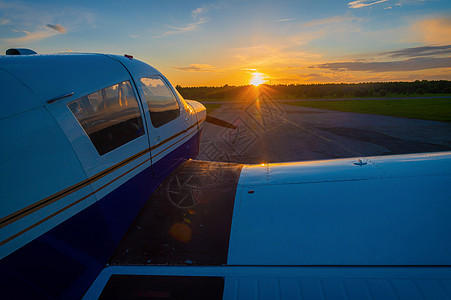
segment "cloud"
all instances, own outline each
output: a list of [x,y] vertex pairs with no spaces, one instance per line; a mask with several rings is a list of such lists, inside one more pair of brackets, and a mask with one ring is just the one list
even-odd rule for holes
[[405,5],[413,5],[417,3],[432,2],[437,2],[441,0],[398,0],[395,4],[396,7],[403,7]]
[[298,44],[304,44],[309,42],[312,40],[335,38],[339,35],[347,36],[353,32],[357,32],[361,31],[360,24],[359,24],[362,20],[361,18],[355,17],[348,13],[346,14],[327,18],[319,19],[314,20],[309,22],[303,23],[299,25],[300,32],[294,37],[298,36],[303,39],[300,39]]
[[[348,6],[351,8],[360,8],[370,6],[377,4],[382,3],[389,1],[390,0],[358,0],[350,2],[349,1]],[[405,6],[406,5],[413,5],[417,3],[429,2],[433,1],[434,2],[441,1],[439,0],[397,0],[395,4],[393,5],[397,8],[400,8]],[[387,7],[384,7],[384,9],[393,9],[392,5]]]
[[418,58],[413,58],[401,61],[379,62],[337,62],[327,63],[310,66],[312,68],[327,69],[337,71],[343,70],[352,71],[383,72],[402,71],[413,71],[430,69],[441,68],[451,68],[451,57],[441,58],[422,57]]
[[64,34],[66,33],[66,29],[62,26],[58,24],[55,25],[51,24],[47,24],[47,27],[55,30],[59,32]]
[[205,19],[200,19],[200,20],[194,23],[190,23],[185,26],[181,27],[177,27],[168,25],[164,25],[167,27],[173,30],[169,31],[168,31],[163,34],[165,36],[174,34],[178,34],[188,32],[193,31],[197,29],[199,25],[200,25],[205,23],[209,21]]
[[282,19],[276,21],[278,22],[287,22],[295,20],[296,19],[288,18],[286,19]]
[[355,76],[345,72],[325,72],[323,73],[317,73],[301,74],[299,75],[302,80],[302,81],[312,83],[318,83],[339,82],[344,82],[355,81]]
[[3,39],[3,41],[4,41],[11,44],[18,44],[30,42],[47,38],[60,34],[64,34],[66,33],[66,29],[62,26],[60,25],[56,25],[48,24],[43,28],[32,32],[25,30],[20,30],[12,29],[12,31],[25,33],[25,36],[15,38]]
[[387,55],[393,58],[404,57],[412,57],[410,58],[417,57],[427,56],[446,55],[451,55],[451,45],[444,45],[442,46],[425,46],[409,48],[393,51],[382,53]]
[[200,7],[192,11],[192,15],[194,18],[201,14],[203,14],[207,12],[208,12],[208,8],[204,7]]
[[308,22],[302,24],[302,27],[307,27],[326,26],[324,25],[331,26],[329,25],[338,26],[343,26],[352,22],[357,21],[362,21],[362,19],[357,17],[352,16],[349,14],[345,14],[347,15],[340,16],[336,16],[327,18],[319,19]]
[[197,30],[201,24],[207,23],[210,20],[201,16],[209,10],[205,7],[201,7],[196,9],[191,12],[192,17],[195,21],[184,26],[180,27],[173,26],[169,25],[164,25],[167,27],[171,29],[172,30],[167,31],[160,35],[155,37],[156,38],[160,38],[172,35],[181,34]]
[[[86,26],[94,26],[95,15],[85,10],[60,4],[50,6],[38,1],[25,3],[19,1],[11,2],[7,2],[0,0],[0,7],[1,15],[8,16],[7,20],[0,18],[0,25],[8,24],[10,32],[5,32],[0,39],[0,45],[5,48],[18,46],[22,44],[26,44],[30,47],[29,43],[45,39],[61,34],[67,33],[73,28],[78,28]],[[64,27],[60,24],[64,21]]]
[[283,39],[271,38],[269,42],[247,47],[229,49],[230,56],[235,60],[236,67],[240,66],[241,68],[254,69],[268,68],[271,69],[278,69],[293,66],[304,65],[309,62],[318,61],[318,58],[322,55],[315,53],[310,53],[294,49],[287,48],[287,44],[289,47],[291,43]]
[[1,19],[0,17],[0,26],[3,25],[5,25],[9,23],[10,21],[10,19]]
[[451,17],[445,16],[447,17],[438,17],[422,20],[415,23],[411,28],[412,36],[418,39],[419,36],[423,41],[429,44],[450,44],[451,40]]
[[174,67],[175,69],[184,71],[195,72],[214,72],[218,71],[212,66],[207,64],[190,64],[190,66],[186,67]]
[[56,31],[47,29],[48,30],[40,30],[32,32],[27,31],[23,30],[22,32],[25,33],[25,36],[14,38],[4,39],[2,40],[10,44],[20,44],[30,42],[47,38],[54,36],[58,34]]
[[355,1],[348,3],[348,6],[351,8],[359,8],[363,7],[370,6],[380,3],[386,2],[389,0],[380,0],[376,1],[370,0],[359,0]]
[[138,39],[140,37],[137,35],[129,35],[129,37],[134,39]]

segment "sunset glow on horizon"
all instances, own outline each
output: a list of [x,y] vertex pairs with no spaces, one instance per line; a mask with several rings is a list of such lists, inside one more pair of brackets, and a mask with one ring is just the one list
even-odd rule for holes
[[250,83],[251,85],[258,86],[266,82],[266,80],[264,78],[262,73],[256,72],[252,74],[252,79],[251,77]]
[[92,1],[16,1],[0,0],[0,51],[4,54],[9,47],[30,48],[40,53],[81,52],[128,54],[153,66],[166,75],[174,85],[189,86],[258,85],[263,83],[280,84],[338,83],[404,81],[425,80],[451,80],[451,0],[372,0],[342,1],[330,0],[308,1],[254,1],[250,3],[236,0],[224,1],[173,1],[159,4],[147,1],[134,1],[126,5],[120,2]]

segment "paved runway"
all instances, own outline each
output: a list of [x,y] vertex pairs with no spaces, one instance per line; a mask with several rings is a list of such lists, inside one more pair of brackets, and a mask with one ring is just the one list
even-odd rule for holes
[[237,124],[237,129],[228,129],[207,123],[204,128],[200,152],[198,159],[204,160],[245,163],[281,162],[382,155],[445,151],[451,150],[451,124],[449,123],[366,114],[340,112],[336,111],[294,106],[263,98],[257,101],[228,103],[223,105],[212,112],[212,116]]

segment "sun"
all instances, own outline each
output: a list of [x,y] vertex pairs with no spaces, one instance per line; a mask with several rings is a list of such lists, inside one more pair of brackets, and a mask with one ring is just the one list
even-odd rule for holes
[[255,73],[252,73],[252,77],[250,81],[250,84],[256,86],[258,86],[264,83],[265,81],[262,73],[257,72],[253,72]]

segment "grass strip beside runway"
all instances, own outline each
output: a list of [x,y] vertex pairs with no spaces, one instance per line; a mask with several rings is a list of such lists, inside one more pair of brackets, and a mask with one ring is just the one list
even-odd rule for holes
[[345,112],[366,113],[371,114],[386,115],[398,117],[412,118],[447,122],[451,122],[451,99],[434,98],[430,99],[401,99],[379,100],[348,100],[330,101],[326,100],[322,101],[309,101],[287,102],[287,104],[298,106],[308,107],[341,111]]

